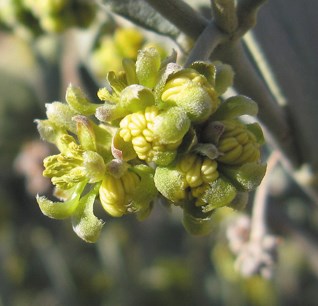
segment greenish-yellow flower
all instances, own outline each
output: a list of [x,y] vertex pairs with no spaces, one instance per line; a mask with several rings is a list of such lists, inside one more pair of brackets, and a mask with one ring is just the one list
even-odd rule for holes
[[222,155],[218,157],[218,161],[226,164],[233,165],[241,165],[245,163],[259,161],[260,159],[260,147],[254,134],[248,130],[244,124],[236,120],[226,120],[221,122],[224,124],[225,129],[223,133],[220,137],[217,147],[221,154]]
[[205,77],[195,70],[189,68],[187,69],[182,69],[171,76],[166,83],[161,96],[162,101],[180,106],[185,110],[192,121],[197,122],[206,120],[211,114],[215,112],[219,104],[216,93],[212,85],[207,80]]
[[109,174],[105,175],[103,181],[99,190],[99,195],[101,203],[103,207],[107,213],[114,217],[120,217],[129,211],[129,205],[135,192],[137,187],[140,182],[138,175],[130,171],[126,171],[119,179]]

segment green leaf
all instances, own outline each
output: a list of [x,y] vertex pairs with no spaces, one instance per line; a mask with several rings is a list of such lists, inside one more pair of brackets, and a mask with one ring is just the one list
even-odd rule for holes
[[183,200],[186,196],[185,191],[185,185],[184,181],[180,172],[172,168],[166,167],[157,167],[155,173],[154,179],[155,185],[158,191],[166,198],[173,202],[179,202]]
[[215,85],[216,71],[216,69],[214,65],[210,63],[201,61],[196,61],[191,64],[190,68],[194,69],[200,73],[201,74],[205,76],[209,83],[213,86]]
[[156,84],[158,80],[158,75],[161,64],[161,58],[159,52],[154,48],[147,48],[139,51],[136,63],[136,73],[140,84],[144,86],[149,88],[153,88]]
[[222,166],[222,173],[228,177],[240,190],[245,191],[251,191],[255,189],[255,188],[259,186],[266,172],[266,164],[260,164],[253,162],[255,163],[247,163],[239,167],[232,167]]
[[97,182],[102,181],[104,175],[106,170],[106,166],[102,157],[97,153],[93,151],[85,151],[83,154],[83,162],[84,172],[85,176],[89,179],[89,183],[93,183]]
[[64,202],[55,202],[51,201],[45,197],[37,195],[36,199],[43,214],[51,218],[58,219],[64,219],[69,217],[73,214],[77,207],[78,206],[80,197],[86,185],[86,181],[77,184],[75,188],[74,187],[74,192],[70,193],[71,195],[70,199]]
[[207,156],[210,159],[216,159],[220,154],[216,146],[210,143],[200,143],[194,147],[192,151],[199,154],[203,156]]
[[245,208],[248,202],[249,197],[249,193],[247,192],[237,192],[237,193],[235,197],[231,203],[228,206],[235,210],[241,211],[242,210]]
[[212,217],[212,212],[204,213],[203,213],[201,208],[200,207],[196,207],[192,202],[186,202],[183,207],[183,223],[184,227],[187,231],[189,233],[193,235],[205,235],[209,234],[212,230],[214,226],[214,223]]
[[150,89],[147,88],[141,85],[134,84],[127,87],[121,92],[120,99],[120,107],[126,111],[125,115],[129,113],[134,113],[143,110],[148,106],[154,105],[155,103],[154,97]]
[[131,21],[135,24],[160,34],[176,38],[180,32],[177,28],[164,18],[159,13],[143,0],[120,0],[122,1],[114,0],[100,0],[100,2],[115,13],[120,15],[126,18]]
[[95,216],[93,210],[94,203],[100,186],[100,184],[96,184],[93,189],[80,199],[79,204],[75,212],[72,216],[72,224],[74,232],[82,239],[87,242],[92,243],[96,242],[98,239],[102,228],[104,224],[104,222]]
[[77,134],[79,141],[84,150],[96,151],[97,147],[95,135],[93,127],[93,123],[86,117],[81,115],[79,115],[72,118],[76,122]]
[[229,98],[221,104],[216,112],[212,115],[213,120],[233,119],[243,115],[249,115],[253,116],[257,115],[258,111],[258,107],[256,103],[251,99],[245,96],[241,95],[237,95]]
[[72,117],[78,114],[77,112],[70,108],[70,106],[64,103],[58,102],[52,102],[54,103],[49,103],[45,104],[46,108],[46,112],[47,118],[57,126],[63,128],[64,128],[74,133],[76,133],[76,125],[74,121],[73,122]]
[[135,151],[131,142],[125,142],[122,137],[120,137],[119,133],[119,129],[114,136],[113,138],[112,147],[111,146],[113,156],[117,159],[127,161],[131,160],[137,157],[137,155]]
[[202,194],[201,200],[208,204],[202,206],[202,211],[204,212],[208,212],[221,207],[226,206],[230,203],[232,202],[235,197],[237,192],[235,187],[231,184],[229,180],[224,177],[220,176],[219,178],[210,184],[210,188],[207,189],[203,195]]
[[213,63],[215,65],[216,69],[215,84],[215,88],[218,94],[221,95],[226,92],[227,89],[233,85],[234,73],[234,72],[231,66],[218,61]]
[[56,126],[52,121],[48,120],[35,120],[36,125],[37,123],[37,128],[41,138],[42,139],[46,141],[51,143],[56,144],[61,135],[62,135],[67,132],[61,127]]
[[136,212],[139,220],[143,220],[148,216],[151,211],[152,207],[151,202],[154,200],[158,193],[157,189],[154,182],[154,169],[151,168],[145,165],[138,165],[130,169],[131,171],[137,174],[140,178],[140,182],[137,187],[132,200],[132,205]]
[[259,145],[263,145],[265,142],[265,140],[263,132],[261,127],[256,121],[255,123],[249,124],[246,125],[246,127],[256,138],[256,140]]
[[80,114],[89,116],[94,114],[96,110],[96,108],[100,106],[100,104],[96,104],[91,102],[86,96],[81,89],[70,84],[67,89],[66,94],[66,100],[70,107]]
[[160,139],[161,143],[167,144],[176,142],[183,138],[188,131],[190,127],[191,122],[186,113],[182,108],[178,107],[172,107],[162,112],[155,118],[154,123],[154,132]]

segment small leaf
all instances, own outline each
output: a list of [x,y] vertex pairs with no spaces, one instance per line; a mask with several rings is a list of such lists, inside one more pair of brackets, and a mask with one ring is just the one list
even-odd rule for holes
[[183,223],[184,227],[187,231],[188,232],[193,235],[207,235],[213,230],[214,224],[212,217],[212,212],[204,213],[203,213],[201,208],[200,207],[196,207],[192,202],[186,202],[183,207]]
[[159,52],[154,48],[147,48],[139,51],[136,63],[136,73],[140,84],[144,86],[149,88],[153,88],[155,85],[158,79],[158,73],[160,68],[161,62],[161,58]]
[[221,95],[226,92],[227,89],[233,85],[234,73],[234,72],[231,66],[217,61],[217,62],[212,63],[214,64],[216,68],[215,85],[215,89],[219,95]]
[[266,164],[260,164],[253,162],[255,163],[247,163],[239,167],[232,167],[222,166],[222,173],[228,177],[237,187],[243,191],[251,191],[255,189],[255,188],[259,186],[265,174],[266,170]]
[[100,106],[99,104],[92,103],[85,95],[81,89],[70,84],[67,89],[66,94],[66,100],[70,107],[80,114],[89,116],[94,114],[96,110],[96,108]]
[[151,202],[154,200],[158,193],[157,189],[154,182],[154,169],[151,168],[145,165],[138,165],[130,169],[131,171],[137,174],[140,178],[140,182],[137,187],[132,200],[132,205],[137,214],[139,220],[143,220],[150,214],[152,207]]
[[255,123],[249,124],[246,125],[246,127],[256,138],[256,140],[259,145],[263,145],[265,142],[265,140],[263,132],[261,127],[256,121]]
[[185,189],[185,185],[184,181],[180,172],[174,169],[167,167],[157,167],[155,173],[154,179],[155,185],[158,190],[162,195],[168,199],[173,202],[179,202],[186,197]]
[[74,110],[70,108],[70,106],[64,103],[58,102],[52,102],[54,103],[49,103],[45,104],[46,108],[46,114],[48,119],[55,124],[56,124],[56,126],[64,128],[74,133],[76,132],[76,125],[74,121],[72,121],[72,117],[78,114]]
[[119,129],[114,136],[111,149],[112,151],[112,155],[117,159],[127,161],[131,160],[137,157],[137,155],[135,151],[131,142],[125,142],[122,137],[120,137],[119,133]]
[[165,144],[174,143],[178,141],[183,138],[188,131],[190,127],[191,122],[186,113],[182,108],[178,107],[172,107],[162,112],[155,118],[154,123],[154,133],[159,137],[160,141]]
[[220,154],[216,146],[210,143],[200,143],[194,147],[192,151],[196,153],[198,153],[203,156],[207,156],[210,159],[216,159]]
[[137,112],[143,110],[148,106],[154,105],[155,103],[154,97],[150,89],[147,88],[141,85],[134,84],[127,87],[121,92],[120,99],[120,107],[126,111],[125,115],[131,113]]
[[45,197],[37,195],[36,199],[43,214],[51,218],[58,219],[64,219],[69,217],[73,214],[77,207],[78,206],[80,197],[86,185],[86,181],[78,183],[74,189],[74,192],[70,193],[71,195],[70,199],[64,202],[55,202],[51,201]]
[[78,115],[73,117],[73,120],[76,122],[77,134],[80,143],[84,149],[85,150],[96,151],[97,147],[95,135],[93,127],[93,123],[86,117],[84,116]]
[[213,120],[233,119],[243,115],[249,115],[253,116],[257,115],[258,111],[258,107],[256,103],[251,99],[245,96],[239,95],[237,95],[229,98],[221,104],[216,112],[212,115]]
[[67,132],[62,128],[55,125],[57,124],[55,124],[49,120],[35,120],[36,125],[37,123],[37,128],[41,138],[42,139],[48,142],[55,144],[60,136]]
[[83,164],[85,176],[89,179],[89,183],[94,183],[98,182],[102,180],[106,170],[106,167],[103,158],[97,153],[93,151],[85,151],[83,154]]
[[249,193],[247,192],[237,192],[237,193],[235,197],[231,203],[228,206],[235,210],[241,211],[242,210],[245,208],[248,202],[249,197]]
[[201,61],[196,61],[191,64],[190,68],[194,69],[206,77],[207,81],[213,86],[215,85],[216,71],[216,69],[214,65],[213,64]]
[[104,224],[104,222],[96,217],[93,212],[93,208],[96,196],[98,192],[100,184],[96,184],[93,189],[80,199],[79,204],[75,212],[72,216],[72,224],[74,232],[82,239],[87,242],[92,243],[96,242],[98,239],[102,228]]
[[226,206],[230,203],[232,202],[235,197],[237,192],[235,187],[224,177],[220,176],[219,178],[210,184],[209,183],[210,186],[201,197],[201,200],[208,204],[202,206],[202,211],[204,212],[208,212],[221,207]]

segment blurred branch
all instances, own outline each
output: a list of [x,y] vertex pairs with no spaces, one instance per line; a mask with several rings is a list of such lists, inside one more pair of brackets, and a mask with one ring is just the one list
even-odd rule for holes
[[195,39],[198,37],[207,25],[208,21],[185,2],[181,0],[143,0],[146,2],[159,12],[165,18],[179,28],[182,32],[191,37]]
[[186,67],[190,65],[193,62],[199,60],[208,60],[208,59],[214,50],[220,43],[227,38],[227,35],[221,32],[217,27],[214,21],[211,21],[206,27],[200,35],[196,41],[195,45],[191,51],[185,64]]
[[56,292],[56,294],[60,301],[64,305],[79,305],[75,293],[75,285],[70,274],[66,263],[60,251],[57,246],[55,246],[48,232],[45,229],[41,228],[39,229],[34,229],[31,234],[32,238],[31,240],[33,247],[37,250],[38,254],[49,277]]
[[254,199],[253,206],[251,225],[251,233],[250,235],[252,240],[258,240],[265,236],[267,232],[266,217],[268,199],[269,184],[271,180],[271,175],[279,160],[279,153],[275,150],[270,156],[267,163],[267,170],[263,180],[259,187],[256,191]]
[[237,36],[241,37],[250,29],[255,26],[257,18],[257,15],[260,8],[267,0],[239,0],[237,6],[237,14],[239,22],[239,26],[238,30],[236,34]]
[[214,52],[213,57],[215,59],[221,60],[231,65],[236,73],[236,77],[234,86],[240,93],[248,96],[257,102],[259,107],[259,114],[258,116],[268,132],[268,140],[274,147],[279,149],[282,153],[283,162],[288,168],[293,169],[299,166],[299,159],[292,131],[289,124],[288,119],[283,109],[272,96],[247,56],[240,41],[233,41],[222,45]]

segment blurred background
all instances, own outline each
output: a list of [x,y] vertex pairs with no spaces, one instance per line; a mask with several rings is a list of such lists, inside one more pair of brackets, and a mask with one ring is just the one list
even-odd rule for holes
[[[99,16],[85,29],[74,29],[74,24],[62,33],[42,22],[40,33],[34,33],[35,26],[10,17],[4,6],[11,1],[0,0],[0,110],[0,306],[72,306],[99,305],[103,306],[172,305],[265,305],[318,305],[318,209],[289,178],[279,166],[275,168],[270,185],[268,219],[270,230],[279,238],[278,263],[270,280],[259,276],[243,277],[235,269],[235,256],[229,248],[229,229],[234,227],[238,236],[247,235],[252,202],[243,214],[224,209],[214,218],[216,223],[214,233],[207,237],[191,237],[184,231],[178,209],[170,211],[159,203],[146,221],[140,222],[130,215],[116,220],[103,215],[106,224],[97,244],[88,244],[80,240],[73,232],[70,222],[50,219],[42,214],[35,200],[35,194],[52,194],[50,183],[42,177],[42,159],[55,149],[40,141],[34,119],[45,119],[45,103],[64,100],[65,89],[70,82],[80,86],[96,101],[96,88],[103,85],[106,72],[115,68],[123,56],[134,57],[134,50],[150,43],[160,46],[163,55],[170,52],[171,44],[149,32],[138,32],[132,25],[120,20],[120,25],[129,26],[129,34],[122,34],[112,16]],[[317,24],[315,14],[318,10],[317,2],[306,0],[300,4],[281,1],[268,2],[262,10],[255,34],[275,73],[287,100],[293,100],[291,107],[295,115],[301,105],[303,111],[309,114],[316,108],[318,39],[313,30]],[[315,130],[296,120],[296,130],[302,129],[312,142]],[[133,46],[126,46],[128,35]]]

